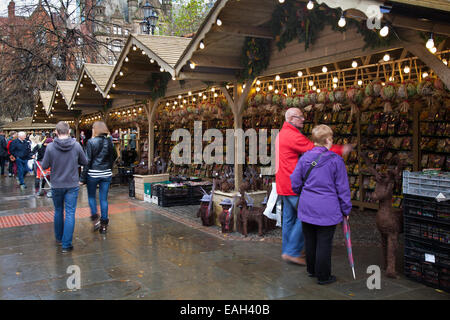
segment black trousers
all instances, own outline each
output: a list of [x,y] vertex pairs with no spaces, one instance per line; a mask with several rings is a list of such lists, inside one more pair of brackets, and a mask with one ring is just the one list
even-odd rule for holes
[[4,175],[5,165],[7,158],[5,157],[0,156],[0,168],[1,166],[0,172],[1,170],[0,174],[3,175]]
[[305,241],[305,248],[307,268],[307,272],[316,276],[319,281],[323,281],[328,280],[331,275],[331,258],[333,237],[336,229],[336,225],[328,226],[319,226],[302,222],[303,233]]

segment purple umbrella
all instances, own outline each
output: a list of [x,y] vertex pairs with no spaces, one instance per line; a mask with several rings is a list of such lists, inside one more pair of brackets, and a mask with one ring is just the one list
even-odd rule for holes
[[348,258],[350,265],[352,269],[354,279],[356,279],[355,275],[354,262],[353,256],[352,253],[351,234],[350,227],[348,222],[347,217],[344,217],[342,223],[343,231],[345,239],[345,244],[347,248]]

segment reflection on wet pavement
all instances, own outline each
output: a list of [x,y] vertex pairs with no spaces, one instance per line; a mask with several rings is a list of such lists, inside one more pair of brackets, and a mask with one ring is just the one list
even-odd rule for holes
[[[330,286],[318,286],[313,279],[307,276],[305,268],[285,263],[280,259],[281,244],[255,241],[225,240],[173,220],[160,214],[138,201],[128,199],[128,187],[112,187],[110,194],[111,215],[108,232],[105,236],[92,232],[87,201],[86,187],[81,187],[78,203],[79,213],[76,222],[73,245],[75,249],[70,254],[62,255],[54,240],[52,223],[47,221],[20,226],[0,228],[0,299],[226,299],[248,300],[253,299],[394,299],[404,297],[411,299],[450,299],[449,294],[440,292],[404,278],[393,280],[382,277],[382,290],[370,290],[365,286],[368,275],[364,272],[370,264],[380,264],[379,248],[355,247],[354,252],[358,279],[352,280],[344,247],[335,247],[333,254],[333,270],[339,280]],[[0,218],[45,212],[52,212],[52,200],[45,197],[33,197],[32,177],[26,178],[29,188],[22,192],[13,178],[0,177]],[[67,268],[72,265],[79,266],[81,273],[81,290],[72,290],[67,287]],[[171,209],[164,208],[169,214]]]

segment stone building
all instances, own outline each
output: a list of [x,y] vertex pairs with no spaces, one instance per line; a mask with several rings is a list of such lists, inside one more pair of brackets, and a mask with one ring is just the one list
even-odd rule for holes
[[[92,13],[91,20],[93,21],[92,28],[93,35],[106,46],[99,48],[99,57],[97,63],[101,63],[114,64],[119,56],[127,37],[130,33],[137,34],[141,34],[145,33],[142,22],[144,17],[142,8],[147,2],[154,7],[157,12],[159,17],[171,15],[172,5],[171,0],[107,0],[97,1],[94,8],[90,7],[86,1],[93,1],[91,0],[80,0],[80,9],[87,11],[79,13],[82,20],[88,13]],[[154,34],[158,34],[157,28]]]

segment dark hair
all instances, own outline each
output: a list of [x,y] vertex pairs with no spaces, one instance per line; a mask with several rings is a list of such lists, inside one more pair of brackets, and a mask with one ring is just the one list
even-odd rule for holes
[[68,135],[70,130],[70,129],[69,125],[65,122],[63,121],[61,121],[56,124],[56,130],[58,134],[64,135]]

